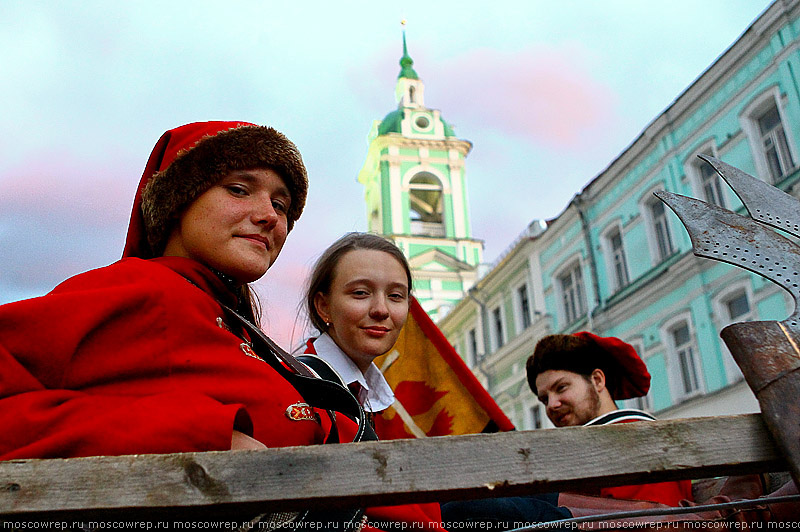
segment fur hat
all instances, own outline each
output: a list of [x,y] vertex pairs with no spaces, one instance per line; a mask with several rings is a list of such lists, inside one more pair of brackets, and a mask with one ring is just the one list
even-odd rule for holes
[[150,156],[137,192],[123,256],[150,258],[161,255],[175,223],[185,208],[196,198],[232,171],[259,168],[270,168],[280,175],[291,194],[291,204],[287,214],[289,231],[300,216],[305,204],[308,187],[307,173],[300,154],[295,145],[275,129],[243,122],[229,122],[214,121],[188,124],[166,132],[159,140]]
[[614,400],[638,397],[646,395],[650,387],[650,375],[645,365],[632,346],[615,337],[600,337],[588,332],[579,332],[572,335],[557,334],[546,336],[539,340],[532,355],[526,363],[527,378],[533,393],[537,395],[536,380],[539,374],[549,370],[564,370],[588,376],[596,369],[602,369],[606,378],[606,386]]

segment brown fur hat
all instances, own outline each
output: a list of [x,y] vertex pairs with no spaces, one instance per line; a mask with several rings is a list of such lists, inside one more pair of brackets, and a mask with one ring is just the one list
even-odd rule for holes
[[267,168],[274,170],[284,181],[291,194],[291,204],[287,214],[289,231],[300,216],[305,205],[308,188],[307,172],[298,149],[290,140],[273,128],[238,122],[203,122],[182,126],[165,134],[167,140],[159,155],[157,145],[148,164],[149,169],[154,158],[159,159],[152,169],[152,176],[147,176],[147,169],[140,186],[141,198],[141,213],[149,253],[138,253],[143,258],[161,256],[175,223],[188,205],[231,171]]
[[611,337],[600,337],[588,332],[579,332],[572,335],[557,334],[546,336],[540,339],[526,365],[527,379],[533,393],[537,395],[536,380],[539,374],[549,370],[563,370],[573,372],[588,377],[596,369],[601,369],[605,375],[607,388],[614,400],[645,396],[650,389],[650,375],[646,366],[631,345],[617,338]]

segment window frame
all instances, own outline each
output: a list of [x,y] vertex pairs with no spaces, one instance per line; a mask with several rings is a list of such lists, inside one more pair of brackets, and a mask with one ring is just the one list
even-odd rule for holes
[[[694,197],[699,198],[706,202],[728,209],[730,204],[730,199],[728,196],[728,187],[709,163],[699,158],[699,154],[707,155],[718,158],[716,144],[713,139],[709,139],[693,150],[691,154],[684,163],[684,170],[690,182]],[[712,186],[715,194],[718,198],[710,198],[706,186],[709,176],[714,181]]]
[[[745,278],[731,283],[715,295],[712,302],[717,329],[721,330],[729,325],[743,321],[754,321],[758,319],[758,314],[753,295],[752,285],[749,279]],[[721,341],[720,346],[726,378],[730,385],[743,380],[743,374],[733,358],[726,344]],[[749,308],[747,313],[734,317],[730,315],[728,303],[741,293],[746,296]]]
[[[410,178],[407,186],[408,190],[408,203],[410,230],[412,234],[439,237],[446,236],[445,192],[443,181],[433,173],[422,170],[417,172]],[[414,200],[419,197],[414,193],[418,191],[427,191],[438,192],[438,205],[434,207],[438,210],[438,221],[427,221],[423,219],[416,220],[411,213],[423,214],[416,208],[414,208]],[[436,183],[414,183],[420,179],[428,179]]]
[[[603,234],[603,246],[606,268],[611,282],[612,292],[614,293],[629,285],[631,281],[631,277],[630,270],[627,259],[627,254],[625,250],[625,241],[621,222],[615,222],[606,229]],[[617,266],[617,259],[613,242],[613,237],[619,234],[624,280],[619,279]]]
[[[648,244],[650,249],[651,261],[652,267],[660,264],[676,253],[679,250],[674,237],[675,232],[673,229],[668,207],[660,200],[652,194],[654,191],[666,189],[665,185],[662,183],[649,189],[647,193],[642,196],[640,202],[640,211],[642,212],[645,222]],[[665,253],[659,239],[661,232],[655,216],[653,210],[656,205],[663,213],[663,227],[666,232],[666,241],[668,248]]]
[[[661,328],[661,335],[667,350],[666,363],[670,390],[673,400],[676,404],[703,394],[705,390],[705,383],[703,369],[694,325],[690,311],[686,311],[676,316],[664,324]],[[679,348],[685,346],[691,349],[690,353],[695,381],[694,389],[687,390],[683,362]],[[686,326],[688,335],[688,340],[686,344],[676,345],[675,340],[675,332],[682,326]]]
[[529,406],[528,411],[529,418],[528,429],[531,430],[536,430],[546,428],[545,421],[547,419],[546,413],[543,412],[544,409],[542,404],[537,401],[537,402]]
[[467,362],[469,367],[476,367],[480,361],[478,333],[478,327],[477,326],[471,327],[467,330],[464,338],[465,348],[467,355]]
[[[513,286],[513,293],[515,324],[518,335],[533,325],[533,304],[532,297],[527,280],[524,280]],[[527,306],[527,311],[524,307],[521,295],[523,292],[525,295]]]
[[[493,353],[497,352],[504,346],[505,346],[508,340],[507,336],[508,334],[505,317],[505,312],[503,303],[501,300],[499,303],[491,307],[488,312],[490,324],[490,339]],[[499,337],[497,328],[498,322],[500,326]]]
[[[586,292],[586,284],[583,275],[584,267],[579,257],[565,262],[563,266],[554,274],[554,282],[558,296],[558,306],[560,315],[565,325],[568,326],[587,316],[589,310],[588,306],[588,295]],[[578,298],[582,308],[575,316],[571,316],[566,305],[566,295],[562,280],[568,273],[571,278],[579,280],[578,285],[581,297]],[[577,269],[577,275],[573,275]]]
[[[749,141],[758,177],[769,184],[776,184],[797,169],[799,164],[791,129],[786,127],[787,122],[784,110],[783,99],[777,86],[772,86],[756,97],[743,109],[740,115],[740,123]],[[769,162],[763,144],[763,135],[760,129],[760,120],[772,108],[776,109],[784,137],[786,153],[778,154],[779,161],[784,163],[787,156],[791,165],[787,168],[783,168],[783,172],[778,178],[773,177]],[[776,151],[782,149],[776,147]]]

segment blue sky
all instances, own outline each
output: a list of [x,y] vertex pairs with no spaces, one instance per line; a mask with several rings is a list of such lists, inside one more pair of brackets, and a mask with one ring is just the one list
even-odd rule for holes
[[721,0],[654,2],[642,0],[577,0],[350,2],[196,1],[77,2],[8,0],[0,3],[0,135],[0,303],[44,294],[68,276],[116,261],[121,253],[133,194],[151,148],[163,131],[188,122],[213,119],[245,120],[274,126],[295,141],[303,154],[311,180],[308,205],[277,262],[258,285],[265,308],[265,329],[283,345],[296,344],[303,335],[303,320],[296,320],[303,279],[321,250],[345,232],[366,229],[362,187],[355,180],[367,152],[366,138],[372,123],[395,108],[394,90],[402,48],[400,19],[406,19],[409,52],[426,87],[426,106],[440,110],[459,136],[475,144],[466,164],[474,237],[484,240],[489,263],[534,219],[553,217],[731,44],[770,3],[766,0]]

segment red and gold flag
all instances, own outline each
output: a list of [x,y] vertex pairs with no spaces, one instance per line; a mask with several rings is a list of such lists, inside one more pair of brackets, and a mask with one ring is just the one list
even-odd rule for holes
[[395,393],[395,403],[375,419],[376,431],[382,439],[388,439],[465,434],[499,430],[504,431],[513,430],[514,426],[483,387],[416,299],[412,298],[408,319],[393,349],[375,360]]

